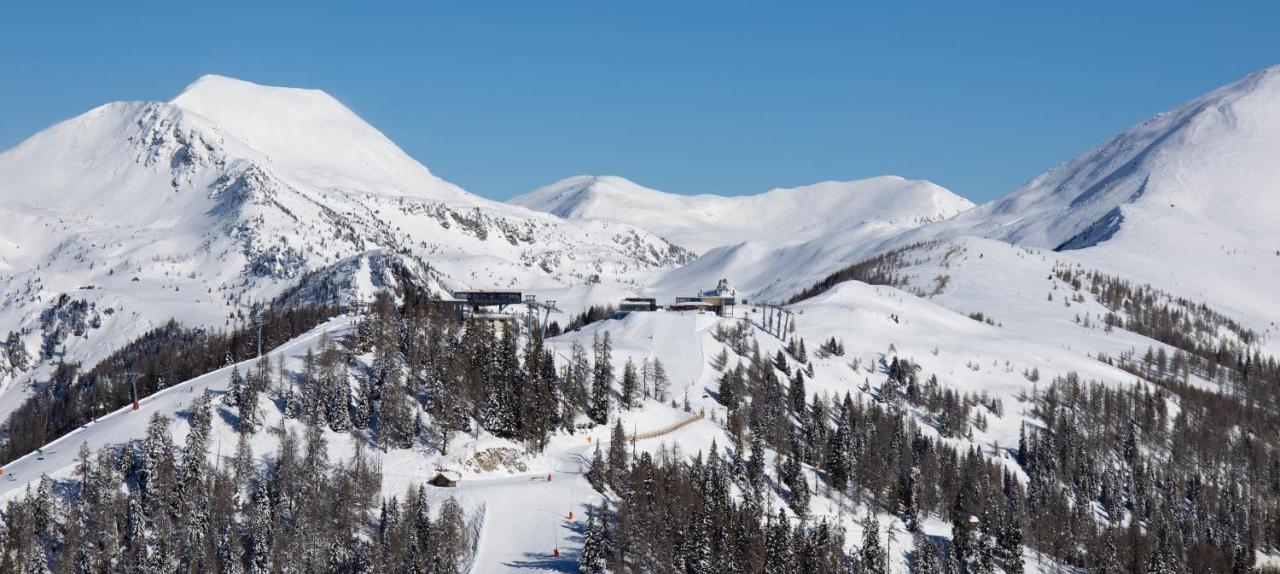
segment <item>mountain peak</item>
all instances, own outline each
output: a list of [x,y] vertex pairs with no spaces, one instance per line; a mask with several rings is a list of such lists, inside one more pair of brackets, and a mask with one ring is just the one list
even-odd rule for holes
[[1112,228],[1125,219],[1116,214],[1134,209],[1156,210],[1151,219],[1190,217],[1229,229],[1271,234],[1280,209],[1274,193],[1280,178],[1274,158],[1280,153],[1280,65],[1252,73],[1135,125],[1081,155],[1038,176],[1014,192],[977,209],[965,221],[980,221],[983,235],[1029,246],[1075,248],[1094,244],[1113,233],[1097,234],[1099,227]]
[[333,97],[321,90],[268,86],[218,75],[204,75],[188,86],[169,104],[205,118],[229,135],[266,156],[275,169],[286,172],[298,179],[326,188],[350,189],[394,196],[405,195],[447,200],[469,200],[474,199],[460,189],[437,178],[378,131]]
[[[310,114],[313,119],[321,113],[333,117],[363,122],[343,104],[322,90],[264,85],[216,74],[205,74],[187,86],[169,103],[180,108],[200,114],[220,123],[230,119],[237,119],[246,115],[254,115],[257,119],[269,119],[275,124],[297,121],[301,113]],[[284,111],[288,115],[266,118],[260,116]]]

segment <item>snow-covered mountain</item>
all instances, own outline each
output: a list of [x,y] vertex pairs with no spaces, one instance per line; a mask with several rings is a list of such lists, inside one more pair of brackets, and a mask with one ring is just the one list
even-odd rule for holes
[[904,233],[888,243],[900,245],[933,238],[980,236],[1025,246],[1070,251],[1085,264],[1217,305],[1262,329],[1280,319],[1273,287],[1280,282],[1280,138],[1280,67],[1271,67],[1217,89],[1130,128],[1097,147],[1038,176],[1014,192],[949,220]]
[[[809,236],[798,234],[778,239],[766,235],[751,243],[726,245],[706,252],[692,264],[670,271],[652,285],[655,294],[681,293],[725,276],[754,297],[786,298],[831,271],[890,249],[923,242],[982,237],[1026,247],[1068,251],[1073,261],[1218,306],[1263,331],[1280,318],[1274,299],[1274,285],[1280,283],[1280,169],[1280,73],[1277,67],[1260,71],[1132,127],[1103,144],[1039,176],[1007,196],[947,218],[906,229],[838,228]],[[662,220],[668,225],[684,225],[680,219],[671,215]],[[663,236],[680,237],[680,230],[661,230]]]
[[1253,236],[1267,237],[1280,235],[1276,222],[1280,217],[1280,163],[1275,162],[1280,153],[1280,66],[1257,72],[1132,127],[1099,146],[1040,175],[1006,197],[982,206],[955,223],[972,223],[987,236],[1022,245],[1061,249],[1081,249],[1105,242],[1126,227],[1126,221],[1141,223],[1173,216],[1191,218]]
[[852,181],[828,181],[800,187],[776,189],[754,195],[731,197],[712,195],[680,195],[653,190],[617,176],[577,176],[567,178],[512,199],[508,202],[567,218],[621,221],[647,228],[675,243],[699,253],[722,246],[751,241],[779,242],[808,240],[869,225],[903,229],[945,219],[973,207],[970,202],[931,182],[887,176]]
[[[110,103],[51,127],[0,155],[0,271],[5,297],[0,309],[0,333],[17,332],[21,349],[6,349],[0,371],[8,381],[29,379],[40,370],[16,371],[7,356],[27,354],[37,362],[58,360],[92,362],[145,330],[173,318],[190,324],[222,326],[248,302],[270,299],[306,277],[345,287],[344,298],[360,298],[395,278],[373,276],[392,268],[409,269],[430,289],[499,287],[560,288],[599,280],[625,283],[651,270],[675,266],[692,258],[688,252],[639,227],[614,221],[572,221],[480,198],[440,179],[327,94],[317,91],[263,86],[223,77],[206,75],[169,102]],[[331,289],[309,288],[297,292],[333,294]]]
[[[0,362],[9,386],[0,397],[0,417],[22,396],[13,385],[44,376],[58,359],[90,364],[170,316],[199,326],[231,323],[249,300],[366,300],[376,291],[513,286],[563,301],[610,303],[631,294],[688,295],[727,279],[753,299],[783,300],[841,268],[877,255],[884,265],[791,305],[784,324],[778,310],[743,303],[727,316],[664,310],[612,316],[545,340],[544,355],[529,340],[499,345],[483,320],[463,327],[467,335],[371,314],[339,316],[268,352],[280,376],[261,402],[236,398],[248,361],[172,384],[132,406],[77,421],[71,432],[5,465],[0,501],[18,499],[45,473],[61,481],[76,473],[76,444],[110,448],[146,436],[152,413],[171,417],[180,438],[192,428],[191,403],[204,389],[224,398],[210,429],[220,445],[241,438],[267,460],[286,432],[306,429],[298,396],[325,397],[323,435],[335,460],[378,436],[384,495],[402,493],[440,469],[457,471],[463,484],[428,491],[432,506],[456,495],[472,523],[471,571],[570,570],[593,536],[573,518],[611,496],[586,473],[597,448],[609,453],[609,473],[626,472],[626,449],[653,459],[739,460],[724,478],[727,498],[759,496],[771,514],[829,520],[856,542],[877,512],[891,534],[918,527],[923,535],[886,549],[891,572],[907,571],[937,540],[957,536],[964,503],[1012,498],[969,515],[984,525],[1025,529],[1038,536],[1015,540],[1006,561],[1026,555],[1026,571],[1059,571],[1061,565],[1030,553],[1034,547],[1083,570],[1097,561],[1076,551],[1146,533],[1141,546],[1176,555],[1159,522],[1214,525],[1185,534],[1197,554],[1234,535],[1262,539],[1236,524],[1240,508],[1255,505],[1276,516],[1265,473],[1275,467],[1276,343],[1268,330],[1280,268],[1280,166],[1280,68],[1261,72],[1139,125],[997,201],[975,208],[936,185],[890,177],[828,183],[737,198],[672,196],[611,177],[573,177],[504,204],[476,197],[434,175],[322,92],[267,87],[206,76],[172,101],[110,104],[48,129],[0,156],[0,335]],[[324,375],[303,375],[336,339],[348,336],[351,356]],[[396,417],[414,429],[409,443],[385,441]],[[523,417],[546,444],[512,432],[506,417]],[[395,360],[406,347],[435,354],[429,361]],[[1256,548],[1258,562],[1280,556],[1272,538]],[[534,427],[567,405],[567,424]],[[377,369],[402,369],[412,377],[374,377]],[[967,502],[959,480],[986,493]],[[855,485],[832,486],[836,471],[852,475]],[[1107,526],[1126,537],[1087,538]],[[53,409],[74,410],[76,401],[48,401]],[[1247,558],[1241,545],[1216,559]],[[694,541],[699,526],[680,531]],[[371,415],[353,426],[351,413]]]

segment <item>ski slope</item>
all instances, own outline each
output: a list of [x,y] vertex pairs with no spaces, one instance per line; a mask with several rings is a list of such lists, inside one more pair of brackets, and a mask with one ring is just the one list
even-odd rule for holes
[[[257,358],[220,369],[162,390],[140,401],[140,410],[134,411],[131,406],[123,407],[45,445],[40,451],[28,454],[4,466],[4,476],[0,481],[0,499],[6,499],[23,491],[30,484],[46,474],[55,478],[66,474],[74,468],[80,445],[85,444],[94,452],[104,447],[115,446],[144,438],[149,418],[156,413],[169,417],[176,442],[181,443],[187,431],[186,423],[175,415],[189,408],[195,399],[207,389],[215,396],[215,409],[225,408],[216,400],[228,391],[232,368],[238,368],[242,374],[254,366]],[[290,365],[298,364],[308,348],[317,347],[322,335],[339,336],[354,327],[355,317],[342,316],[329,321],[267,353],[272,361],[287,360]],[[221,417],[214,416],[211,444],[224,444],[228,456],[233,452],[237,434],[235,428]],[[256,436],[253,445],[259,457],[275,447],[264,430]]]

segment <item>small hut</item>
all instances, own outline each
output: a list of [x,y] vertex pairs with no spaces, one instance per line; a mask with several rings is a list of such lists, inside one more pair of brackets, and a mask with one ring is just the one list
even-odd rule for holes
[[436,487],[445,488],[457,487],[458,477],[446,471],[439,471],[435,476],[428,481],[428,484]]

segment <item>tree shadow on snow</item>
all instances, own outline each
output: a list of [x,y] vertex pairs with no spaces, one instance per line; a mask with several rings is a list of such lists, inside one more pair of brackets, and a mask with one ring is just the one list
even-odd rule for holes
[[516,560],[503,563],[506,567],[521,569],[535,569],[575,574],[579,572],[578,565],[578,553],[583,541],[586,527],[586,517],[582,516],[576,521],[562,520],[561,528],[572,533],[560,540],[563,546],[574,546],[574,551],[564,547],[560,547],[560,556],[554,557],[550,548],[544,553],[526,553],[523,560]]

